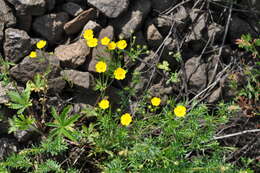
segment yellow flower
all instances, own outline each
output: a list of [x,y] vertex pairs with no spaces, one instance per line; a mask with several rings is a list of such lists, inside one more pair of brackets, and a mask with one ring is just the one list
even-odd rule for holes
[[87,45],[90,47],[96,47],[98,44],[98,39],[94,38],[90,38],[92,39],[87,40]]
[[100,61],[95,65],[96,71],[96,72],[101,73],[106,71],[107,67],[106,63],[102,61]]
[[110,41],[111,40],[107,37],[103,37],[105,38],[101,39],[101,44],[104,45],[108,45]]
[[125,40],[121,40],[116,43],[118,48],[121,49],[125,49],[127,46],[127,44]]
[[125,77],[126,71],[125,70],[121,68],[117,68],[114,72],[115,79],[119,80],[123,80]]
[[38,49],[41,49],[45,47],[47,42],[45,40],[42,40],[38,41],[36,45]]
[[116,44],[113,40],[112,42],[110,42],[107,46],[109,50],[113,50],[116,49]]
[[105,99],[104,99],[102,100],[98,103],[98,104],[100,108],[105,110],[105,109],[109,108],[109,101]]
[[185,107],[181,105],[177,106],[174,110],[175,115],[178,117],[184,117],[186,114],[186,107]]
[[120,121],[121,119],[121,124],[125,126],[127,126],[132,122],[132,118],[130,114],[128,113],[126,113],[122,115]]
[[88,40],[93,38],[94,36],[93,31],[94,30],[88,29],[84,31],[83,36],[85,40]]
[[161,102],[161,99],[157,97],[153,97],[151,100],[152,105],[155,106],[159,106]]
[[37,56],[37,52],[33,51],[31,51],[31,54],[30,52],[29,57],[34,58],[38,57]]

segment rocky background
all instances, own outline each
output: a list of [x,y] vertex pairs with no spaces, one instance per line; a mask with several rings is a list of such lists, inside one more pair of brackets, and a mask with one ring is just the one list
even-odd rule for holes
[[[150,51],[150,55],[141,57],[142,61],[132,64],[127,64],[131,72],[142,72],[141,82],[137,84],[132,81],[130,75],[123,84],[132,86],[140,93],[147,89],[156,96],[163,96],[164,101],[171,95],[178,93],[176,99],[183,97],[190,99],[194,98],[211,104],[221,99],[227,99],[233,96],[226,84],[228,80],[226,74],[228,70],[237,69],[238,58],[246,54],[233,43],[244,34],[251,34],[253,38],[259,36],[260,30],[259,18],[260,14],[260,0],[243,0],[230,3],[224,0],[102,0],[0,0],[0,54],[4,60],[16,63],[10,70],[10,75],[18,84],[22,88],[27,81],[33,78],[36,73],[46,71],[50,64],[52,71],[48,76],[50,93],[49,98],[50,105],[61,105],[65,102],[70,102],[74,104],[75,111],[80,110],[82,105],[95,105],[98,95],[92,88],[95,74],[95,64],[104,47],[100,46],[93,49],[88,48],[82,38],[83,31],[87,29],[93,29],[97,38],[108,37],[115,40],[122,38],[129,40],[135,34],[138,44],[147,45]],[[25,131],[15,134],[15,138],[8,136],[6,124],[2,123],[0,127],[0,160],[7,151],[17,151],[18,142],[24,142],[31,138],[32,133]],[[172,70],[181,73],[183,83],[169,84],[166,81],[170,74],[149,68],[166,59]],[[35,43],[40,40],[47,40],[48,44],[47,49],[45,56],[48,61],[40,62],[28,57],[29,53],[35,49]],[[6,91],[13,87],[9,85],[5,86],[0,85],[0,104],[7,103]],[[116,94],[120,88],[116,83],[108,91],[107,95],[116,101]],[[181,52],[182,58],[182,67],[169,53]],[[9,114],[7,110],[1,108],[2,114]],[[128,63],[127,56],[124,63]],[[109,58],[109,54],[103,53]]]

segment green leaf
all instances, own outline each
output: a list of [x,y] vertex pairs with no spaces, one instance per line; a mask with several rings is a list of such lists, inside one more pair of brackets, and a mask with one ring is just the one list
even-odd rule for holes
[[81,116],[82,115],[77,114],[75,115],[73,115],[70,119],[66,120],[64,125],[67,126],[69,126],[79,119]]
[[65,107],[60,115],[61,122],[65,122],[64,121],[69,112],[71,111],[72,107],[73,106],[69,105]]
[[59,117],[55,108],[53,107],[51,107],[51,114],[55,119],[56,120],[60,123],[61,121],[60,117]]
[[72,132],[64,129],[62,129],[62,134],[63,132],[64,136],[75,142],[78,140],[74,137]]
[[10,91],[8,92],[7,93],[7,94],[12,102],[21,103],[22,103],[22,98],[18,92],[14,91]]

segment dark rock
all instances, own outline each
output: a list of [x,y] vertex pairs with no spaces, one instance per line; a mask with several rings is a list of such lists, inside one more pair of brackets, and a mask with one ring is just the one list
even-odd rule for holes
[[31,15],[42,15],[44,14],[46,10],[45,5],[46,7],[46,1],[44,0],[36,0],[38,1],[32,0],[25,0],[27,1],[21,0],[6,0],[14,6],[18,14],[26,15],[30,14]]
[[10,154],[18,151],[18,143],[14,140],[6,138],[0,138],[0,160],[2,160],[8,156]]
[[220,87],[216,89],[210,94],[211,95],[207,98],[208,102],[209,103],[215,103],[220,100],[222,91],[222,87]]
[[61,62],[61,65],[65,67],[74,68],[75,68],[83,64],[86,60],[86,55],[87,57],[90,53],[90,49],[86,44],[85,40],[81,39],[76,42],[68,45],[61,45],[56,48],[54,53]]
[[233,42],[237,39],[241,38],[242,34],[251,34],[251,36],[255,38],[256,37],[260,34],[256,32],[255,32],[253,28],[250,26],[248,22],[242,19],[237,16],[233,16],[231,20],[229,31],[229,36],[232,42],[233,40]]
[[66,2],[70,2],[79,4],[82,3],[82,0],[65,0]]
[[64,24],[68,21],[69,17],[67,13],[62,12],[60,13],[54,14],[50,14],[39,17],[36,18],[33,24],[33,28],[35,32],[39,34],[44,38],[51,44],[56,44],[63,40],[64,38],[64,33],[63,28]]
[[0,0],[0,14],[1,18],[0,23],[4,23],[6,27],[11,27],[15,25],[16,23],[16,19],[12,12],[11,8],[8,6],[4,0]]
[[[81,103],[91,105],[96,107],[99,100],[97,99],[100,99],[100,93],[98,92],[96,92],[90,89],[84,90],[76,90],[76,92],[75,89],[71,92],[73,92],[73,98],[75,98],[76,99],[72,102],[75,103]],[[111,86],[107,88],[104,94],[109,100],[113,108],[117,103],[118,105],[118,100],[120,100],[120,98],[118,94],[120,90]]]
[[161,12],[163,12],[165,10],[169,9],[169,8],[174,6],[178,1],[179,0],[159,0],[161,1],[157,0],[151,0],[152,2],[152,9],[160,13]]
[[215,41],[215,42],[221,39],[222,39],[222,34],[224,30],[225,29],[221,26],[215,23],[213,23],[209,24],[207,15],[199,10],[197,9],[193,9],[190,13],[190,17],[192,24],[189,28],[190,32],[191,31],[189,35],[186,40],[189,44],[193,50],[193,51],[198,52],[202,50],[206,44],[209,39],[211,39],[211,42]]
[[[106,46],[99,44],[98,46],[94,48],[92,52],[92,56],[90,61],[88,65],[88,71],[95,72],[95,64],[99,61],[100,57],[102,57],[109,61],[111,58],[112,60],[112,56],[110,52],[106,51],[107,50]],[[107,27],[101,30],[99,34],[98,39],[100,40],[105,37],[109,37],[112,41],[114,37],[114,28],[111,26],[107,26]]]
[[186,26],[189,22],[188,23],[187,19],[189,15],[189,11],[188,9],[183,7],[184,6],[179,6],[181,7],[177,8],[177,12],[172,15],[161,15],[153,19],[153,22],[155,25],[159,30],[162,35],[165,36],[167,35],[172,25],[173,24],[174,24],[174,28],[181,32],[185,30]]
[[166,15],[161,15],[163,16],[159,16],[153,19],[153,22],[158,29],[159,29],[161,33],[165,36],[167,35],[171,27],[173,21],[173,17]]
[[82,72],[74,70],[65,70],[61,71],[61,74],[65,80],[72,84],[74,87],[74,85],[79,88],[88,89],[92,86],[93,86],[94,82],[94,77],[88,72]]
[[185,70],[188,81],[189,87],[196,91],[197,91],[201,89],[206,87],[207,83],[207,64],[201,62],[200,58],[194,57],[190,59],[185,63]]
[[187,60],[185,64],[185,70],[187,78],[188,85],[189,89],[196,93],[203,89],[207,86],[209,81],[211,80],[215,66],[217,62],[217,58],[213,55],[214,56],[209,56],[207,61],[206,62],[202,62],[202,59],[198,57],[193,57]]
[[67,3],[62,6],[62,8],[64,11],[72,16],[74,16],[74,17],[79,15],[83,10],[80,5],[70,2]]
[[30,15],[18,15],[17,18],[17,28],[23,30],[27,32],[29,32],[31,27],[32,21],[32,16]]
[[100,11],[106,15],[107,17],[114,18],[118,17],[120,14],[126,10],[127,10],[129,4],[129,0],[88,0],[88,4],[89,3],[95,7]]
[[13,83],[10,83],[7,85],[6,86],[4,85],[0,82],[0,104],[4,104],[9,102],[9,97],[7,96],[7,92],[12,90],[16,90],[15,89],[12,84]]
[[0,111],[0,135],[4,135],[8,134],[8,130],[10,126],[8,121],[9,119],[10,118],[11,118],[13,114],[12,110],[11,110],[5,106],[3,105],[1,105],[0,108],[1,108]]
[[48,10],[49,11],[53,10],[55,6],[56,2],[56,0],[46,0],[46,6]]
[[38,136],[36,135],[39,135],[37,132],[31,129],[27,130],[19,130],[15,132],[14,133],[15,138],[19,141],[17,142],[26,142],[33,139],[34,138]]
[[90,20],[91,20],[95,19],[96,15],[96,13],[94,9],[92,8],[87,10],[86,10],[82,12],[76,17],[70,21],[68,22],[64,25],[64,31],[65,29],[66,34],[71,35],[71,34],[75,34],[81,31],[85,24]]
[[152,72],[151,68],[150,68],[158,57],[159,56],[152,51],[150,51],[149,55],[145,56],[142,60],[142,62],[135,67],[134,72],[138,77],[139,74],[139,78],[138,82],[132,81],[130,83],[131,88],[134,88],[137,94],[138,95],[142,93],[146,88],[150,78],[152,74]]
[[[48,69],[51,69],[51,72],[47,75],[48,79],[52,79],[57,77],[60,76],[60,63],[58,59],[54,56],[47,53],[45,53],[42,57],[32,58],[26,57],[18,64],[10,69],[10,75],[18,81],[23,83],[25,84],[28,80],[32,80],[34,76],[38,73],[44,74]],[[38,52],[38,54],[44,53],[42,52]]]
[[252,9],[249,10],[253,10],[254,9],[260,11],[260,1],[258,0],[249,0],[247,1],[240,1],[241,5],[243,6],[247,5],[245,6],[250,6],[248,7]]
[[150,0],[145,0],[141,1],[133,1],[133,2],[130,6],[129,10],[123,14],[121,14],[125,16],[124,17],[120,17],[116,19],[111,20],[111,22],[114,27],[116,31],[121,37],[126,38],[131,38],[129,37],[133,34],[132,33],[137,31],[141,28],[144,21],[150,11],[151,7],[151,3]]
[[29,54],[30,51],[32,47],[30,38],[26,32],[25,31],[11,28],[9,28],[5,30],[5,37],[4,48],[4,52],[6,59],[7,60],[16,63],[22,59],[24,57]]
[[151,87],[148,91],[150,95],[154,97],[157,97],[161,98],[161,103],[162,105],[166,104],[166,103],[168,99],[168,95],[172,94],[173,90],[173,87],[171,86],[167,86],[163,80],[162,79],[159,83],[155,84],[152,86]]
[[48,92],[51,94],[55,94],[59,93],[65,88],[66,84],[66,82],[63,77],[57,77],[55,78],[49,79],[48,82]]

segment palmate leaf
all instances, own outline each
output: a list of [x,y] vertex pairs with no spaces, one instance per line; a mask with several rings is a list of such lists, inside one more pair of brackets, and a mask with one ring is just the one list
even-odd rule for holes
[[18,110],[17,114],[18,113],[19,114],[23,113],[24,110],[29,107],[32,106],[32,103],[30,99],[30,95],[31,93],[28,87],[26,87],[26,89],[20,94],[19,92],[15,91],[11,91],[7,92],[7,94],[10,99],[10,103],[7,104],[7,105],[9,108]]
[[55,108],[53,106],[51,109],[51,114],[54,118],[54,119],[60,123],[61,121],[60,117],[59,117]]
[[11,119],[9,119],[10,128],[9,129],[9,133],[14,132],[18,130],[26,130],[30,128],[35,122],[35,119],[34,118],[29,116],[29,117],[24,116],[23,114],[19,114],[17,117],[15,116]]
[[76,137],[74,137],[73,132],[70,131],[65,129],[62,129],[62,134],[66,137],[73,141],[77,141]]
[[64,126],[70,126],[71,125],[78,120],[81,116],[80,114],[76,114],[72,116],[72,117],[65,121]]
[[75,122],[79,119],[81,115],[77,114],[70,117],[69,116],[70,110],[71,112],[72,106],[70,105],[68,106],[66,106],[62,111],[60,115],[59,115],[54,107],[52,107],[51,112],[51,113],[55,120],[51,123],[47,123],[48,126],[53,127],[55,128],[50,131],[51,138],[56,136],[61,137],[66,137],[71,140],[76,141],[76,139],[75,135],[76,131],[73,129],[74,123]]
[[14,91],[11,91],[7,92],[8,97],[9,97],[11,102],[13,102],[21,104],[23,103],[22,97],[21,96],[18,92]]
[[65,107],[60,115],[61,122],[64,123],[66,119],[66,117],[70,111],[71,111],[72,107],[73,106],[69,105]]

